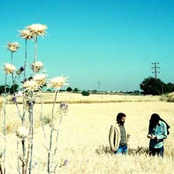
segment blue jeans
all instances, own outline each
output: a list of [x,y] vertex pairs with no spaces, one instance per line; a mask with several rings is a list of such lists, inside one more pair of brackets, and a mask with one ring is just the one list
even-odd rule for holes
[[162,148],[154,148],[150,147],[149,150],[149,155],[152,156],[158,155],[162,157],[163,157],[164,151],[164,146],[160,147]]
[[117,154],[127,154],[128,150],[127,145],[120,145],[118,149],[113,153]]

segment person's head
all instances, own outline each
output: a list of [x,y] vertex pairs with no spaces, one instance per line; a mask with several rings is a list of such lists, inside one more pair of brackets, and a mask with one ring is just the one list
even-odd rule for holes
[[126,117],[127,116],[123,113],[118,113],[116,120],[117,122],[118,123],[122,125],[124,125]]
[[151,115],[150,122],[151,127],[154,127],[159,123],[160,117],[158,114],[155,113]]

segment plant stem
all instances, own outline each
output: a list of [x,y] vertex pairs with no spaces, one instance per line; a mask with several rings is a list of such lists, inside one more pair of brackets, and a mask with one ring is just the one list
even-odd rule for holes
[[37,60],[37,51],[38,47],[37,42],[37,36],[36,34],[35,41],[35,53],[34,64]]
[[27,39],[25,39],[25,55],[24,68],[24,81],[26,78],[26,72],[27,58]]
[[59,90],[56,89],[54,101],[52,111],[51,127],[50,138],[49,146],[48,155],[47,170],[48,174],[50,174],[50,162],[51,154],[52,146],[52,142],[54,127],[54,111],[57,98],[57,97]]
[[61,123],[62,121],[63,116],[62,114],[60,119],[58,128],[56,132],[57,132],[56,137],[56,144],[54,150],[54,156],[52,157],[55,157],[57,151],[58,145],[59,132]]
[[0,162],[0,174],[4,174],[3,173],[2,167]]
[[[16,105],[18,112],[19,117],[22,118],[21,115],[20,110],[16,101],[16,98],[15,91],[16,93],[15,89],[15,85],[14,87],[15,83],[15,79],[13,73],[12,76],[12,81],[13,91],[13,95],[15,99],[15,101],[14,101]],[[13,64],[13,52],[11,52],[11,64]]]
[[59,90],[57,89],[56,88],[55,95],[52,111],[52,123],[53,125],[54,117],[54,111],[57,98],[57,97]]
[[[28,43],[26,38],[25,40],[25,55],[24,68],[24,79],[23,84],[25,82],[26,78],[26,74],[27,60],[27,45]],[[22,125],[24,125],[25,117],[26,110],[25,107],[25,93],[24,91],[22,95],[23,99],[23,110],[22,121]]]
[[16,99],[15,88],[14,84],[15,86],[15,81],[13,73],[12,75],[12,84],[13,90],[14,102],[17,108],[18,114],[18,116],[22,119],[21,113],[17,102]]
[[21,173],[20,170],[19,157],[19,143],[17,139],[17,169],[19,174]]
[[53,129],[54,128],[51,128],[50,137],[50,141],[48,153],[48,161],[47,170],[48,174],[50,174],[50,161],[51,155],[52,143]]
[[34,61],[34,66],[33,75],[35,73],[36,69],[35,68],[35,64],[37,60],[37,47],[38,49],[37,40],[37,34],[35,37],[35,48]]
[[11,50],[11,64],[13,64],[13,52]]
[[40,118],[43,132],[44,135],[45,147],[47,147],[47,142],[46,144],[47,140],[46,142],[47,139],[45,130],[43,120],[43,103],[42,96],[42,92],[40,92],[41,106]]
[[25,156],[25,139],[22,139],[22,148],[23,154],[22,167],[22,174],[26,173],[25,172],[25,162],[24,164]]
[[30,152],[31,146],[31,140],[29,138],[28,143],[28,148],[26,162],[25,173],[23,174],[27,174],[28,167],[29,163]]
[[30,159],[29,170],[29,174],[31,174],[32,166],[33,151],[33,136],[34,132],[33,117],[33,107],[34,103],[33,98],[33,92],[31,92],[30,96],[31,96],[29,112],[30,112],[30,129],[31,141],[30,139],[31,143],[30,141],[31,146],[30,151]]
[[4,148],[4,174],[6,173],[6,111],[7,97],[7,93],[6,89],[7,85],[7,73],[5,76],[5,85],[4,98],[5,98],[4,101],[5,99],[4,104],[3,110],[4,112],[4,124],[3,128],[4,138],[5,147]]

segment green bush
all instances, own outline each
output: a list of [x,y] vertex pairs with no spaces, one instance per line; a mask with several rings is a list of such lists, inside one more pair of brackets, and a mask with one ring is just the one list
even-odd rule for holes
[[74,88],[73,92],[76,93],[78,93],[79,89],[78,91],[78,88]]
[[68,87],[67,90],[67,92],[72,92],[74,90],[70,87]]
[[80,93],[84,96],[89,96],[91,94],[87,91],[83,91]]

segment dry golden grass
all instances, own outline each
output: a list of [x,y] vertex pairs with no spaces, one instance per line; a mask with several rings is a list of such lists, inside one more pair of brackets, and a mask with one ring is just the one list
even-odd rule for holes
[[1,96],[0,98],[0,112],[2,110],[3,102],[3,100]]
[[[72,103],[106,103],[125,102],[143,102],[150,101],[152,102],[159,101],[160,97],[158,96],[140,96],[122,95],[113,95],[107,94],[109,95],[92,94],[88,96],[82,96],[81,94],[75,93],[70,93],[62,92],[64,93],[59,93],[57,100],[57,103],[63,102]],[[42,93],[42,96],[38,93],[36,101],[38,103],[40,103],[42,101],[40,100],[42,97],[43,103],[47,104],[51,104],[53,101],[54,95],[56,94],[52,93]],[[22,98],[18,96],[17,101],[20,103],[22,103]],[[9,95],[8,102],[9,104],[13,102],[11,102],[11,98]]]
[[[58,167],[57,173],[64,174],[126,174],[130,173],[134,174],[172,174],[174,171],[174,147],[173,143],[174,137],[174,129],[172,125],[174,125],[174,104],[159,101],[159,98],[155,97],[142,97],[141,103],[139,98],[130,96],[109,96],[112,98],[103,95],[101,96],[92,95],[89,97],[84,97],[86,101],[90,100],[93,102],[102,100],[113,100],[113,97],[124,102],[111,103],[69,104],[68,116],[64,117],[61,126],[59,140],[59,150],[57,154],[56,159],[59,165],[65,160],[68,159],[68,165],[60,167]],[[171,125],[170,133],[171,133],[165,142],[165,157],[162,159],[157,157],[153,158],[149,157],[144,152],[140,152],[140,154],[135,154],[139,148],[146,149],[148,146],[148,139],[146,138],[149,118],[151,114],[156,112]],[[115,123],[115,118],[118,112],[124,112],[127,116],[126,123],[127,129],[131,134],[129,149],[133,154],[125,156],[119,156],[111,155],[108,151],[108,133],[110,125]],[[35,127],[34,142],[34,165],[33,174],[46,174],[46,165],[47,159],[46,150],[44,147],[44,140],[42,130],[40,126],[39,119],[40,105],[36,104],[34,108]],[[8,134],[7,145],[7,173],[13,174],[17,174],[16,165],[16,142],[17,138],[13,132]],[[7,105],[7,124],[20,124],[20,122],[14,105]],[[44,116],[49,116],[51,112],[52,104],[45,104],[43,108]],[[69,100],[81,100],[81,96],[73,95],[69,95]],[[62,93],[59,96],[59,100],[66,101],[68,100],[68,93],[64,97]],[[46,131],[49,135],[49,128],[46,124]],[[2,128],[2,116],[1,119],[0,125]],[[58,125],[58,117],[55,124]],[[51,100],[51,95],[47,99]]]

